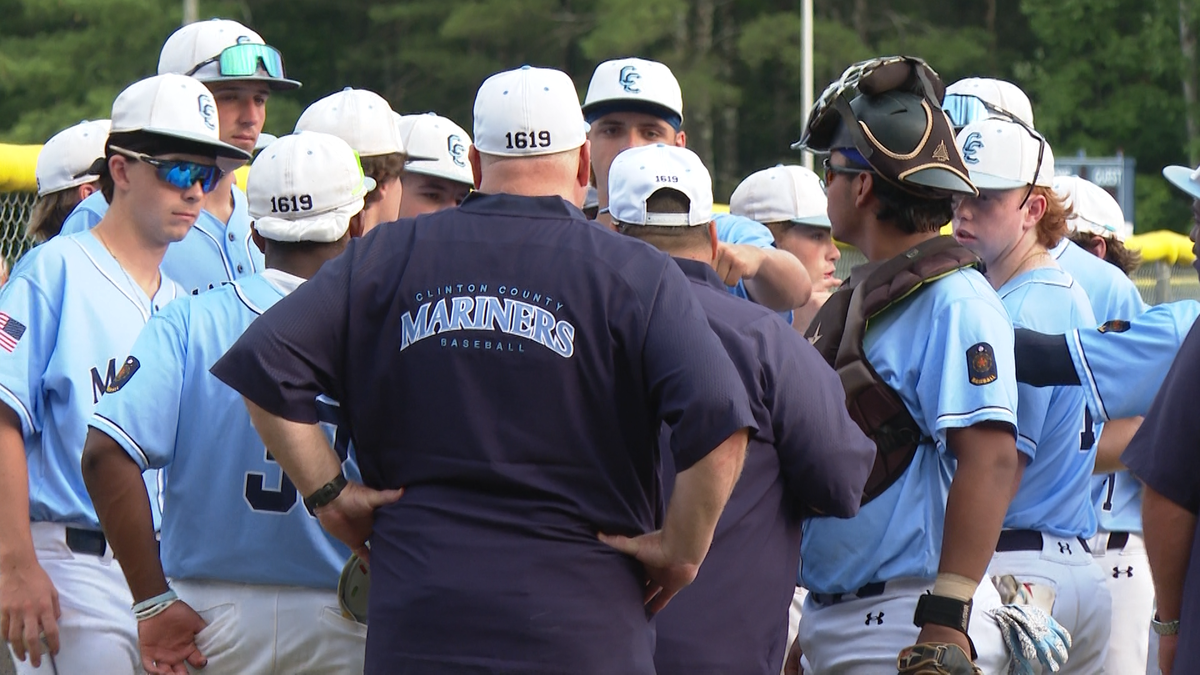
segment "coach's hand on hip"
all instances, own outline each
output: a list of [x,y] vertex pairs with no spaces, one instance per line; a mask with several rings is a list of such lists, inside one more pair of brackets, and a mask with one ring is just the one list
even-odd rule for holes
[[13,653],[18,660],[24,661],[27,655],[34,668],[40,667],[43,645],[40,636],[44,634],[48,654],[57,654],[59,647],[59,636],[57,620],[61,615],[58,594],[51,580],[34,557],[26,561],[10,564],[6,560],[0,567],[0,635],[11,644]]
[[370,550],[365,544],[373,529],[374,513],[377,508],[396,502],[403,494],[403,489],[381,491],[370,488],[351,480],[331,503],[313,510],[324,529],[351,548],[353,552],[369,565]]
[[196,635],[208,625],[192,608],[182,601],[176,601],[156,616],[138,622],[138,633],[143,667],[152,675],[188,675],[187,664],[199,670],[207,665],[207,660],[196,644]]

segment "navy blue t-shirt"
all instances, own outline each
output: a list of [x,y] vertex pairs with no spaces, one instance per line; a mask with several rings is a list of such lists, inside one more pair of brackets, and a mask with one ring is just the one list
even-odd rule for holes
[[[1200,450],[1196,441],[1200,436],[1200,417],[1195,413],[1196,402],[1200,397],[1200,329],[1193,327],[1185,339],[1141,426],[1120,459],[1135,476],[1155,491],[1194,514],[1200,513]],[[1178,647],[1175,660],[1175,672],[1193,672],[1182,665],[1200,663],[1200,530],[1194,536],[1183,590]]]
[[678,267],[664,253],[587,221],[579,210],[557,197],[471,195],[461,207],[378,227],[258,319],[213,370],[215,375],[271,413],[300,422],[316,422],[315,396],[322,391],[342,403],[367,486],[407,489],[401,501],[377,511],[372,544],[371,627],[367,642],[367,673],[653,673],[654,634],[643,607],[644,572],[638,562],[598,542],[597,531],[633,535],[653,531],[659,500],[657,432],[664,420],[674,431],[674,462],[685,471],[737,430],[755,425],[744,387]]
[[[774,312],[728,293],[711,266],[691,260],[676,259],[747,389],[757,428],[749,440],[743,471],[718,524],[712,545],[694,583],[682,591],[657,617],[657,649],[654,660],[659,675],[776,675],[781,669],[786,647],[788,610],[792,600],[799,561],[801,513],[814,512],[843,517],[857,513],[876,448],[847,414],[844,390],[837,375],[810,344]],[[668,496],[674,480],[669,453],[664,453],[664,481]]]

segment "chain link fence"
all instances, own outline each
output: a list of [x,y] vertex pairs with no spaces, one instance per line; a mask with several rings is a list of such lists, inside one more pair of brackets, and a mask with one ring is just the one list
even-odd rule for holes
[[[1173,265],[1167,262],[1157,261],[1143,264],[1133,275],[1133,279],[1144,301],[1151,305],[1186,299],[1200,300],[1200,279],[1195,268],[1187,264]],[[837,263],[836,276],[841,279],[847,278],[852,268],[866,262],[865,257],[856,249],[849,247],[841,247],[842,256]]]
[[36,194],[31,192],[0,193],[0,256],[10,269],[21,256],[33,246],[33,241],[25,237],[25,230],[36,199]]

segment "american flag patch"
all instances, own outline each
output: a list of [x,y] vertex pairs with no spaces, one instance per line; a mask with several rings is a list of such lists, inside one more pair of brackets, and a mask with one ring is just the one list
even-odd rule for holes
[[11,318],[7,313],[0,312],[0,348],[10,353],[14,351],[20,339],[26,331],[27,327],[23,324],[16,320]]

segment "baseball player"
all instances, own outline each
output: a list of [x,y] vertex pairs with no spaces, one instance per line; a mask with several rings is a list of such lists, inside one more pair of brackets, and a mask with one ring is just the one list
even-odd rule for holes
[[[204,83],[210,91],[214,109],[222,123],[219,133],[223,141],[250,154],[255,148],[265,121],[267,103],[272,91],[296,89],[301,83],[286,77],[280,52],[265,44],[261,36],[236,21],[213,19],[183,26],[170,36],[163,45],[158,66],[158,74],[176,73],[190,76]],[[165,271],[190,293],[198,293],[225,282],[249,276],[263,270],[262,254],[252,243],[245,193],[235,185],[235,177],[230,172],[205,198],[203,210],[195,225],[182,241],[169,248],[164,263]],[[108,206],[102,195],[93,195],[81,203],[63,224],[63,233],[82,232],[98,223]],[[206,119],[217,120],[216,114],[209,114]]]
[[399,218],[410,218],[425,213],[431,213],[459,205],[474,186],[474,179],[466,156],[472,140],[467,132],[450,120],[432,113],[412,115],[396,116],[405,147],[418,156],[435,157],[428,160],[414,160],[407,163],[401,181],[404,196],[400,205]]
[[[251,417],[269,449],[328,529],[359,552],[370,535],[371,587],[366,673],[653,673],[654,635],[645,610],[658,611],[695,576],[732,485],[753,420],[745,390],[678,267],[662,253],[585,220],[579,209],[590,166],[585,126],[573,84],[562,71],[527,67],[490,76],[478,91],[470,162],[481,185],[460,207],[378,227],[253,323],[212,372],[250,400]],[[342,403],[366,486],[342,478],[336,455],[320,435],[309,389],[318,388]],[[675,434],[676,487],[660,531],[655,529],[661,507],[656,439],[664,418]],[[380,497],[373,489],[403,487],[403,499],[373,511],[355,506]]]
[[813,290],[809,302],[795,311],[792,325],[801,335],[805,332],[812,318],[841,282],[834,276],[841,254],[830,233],[830,222],[825,210],[827,202],[819,176],[804,167],[779,165],[749,175],[733,192],[729,205],[731,214],[752,219],[763,224],[770,230],[776,246],[798,258],[809,273]]
[[57,133],[46,142],[38,156],[35,174],[37,179],[38,195],[25,234],[39,244],[59,234],[64,220],[80,202],[99,189],[95,176],[87,173],[96,160],[104,157],[104,148],[110,125],[110,120],[83,121]]
[[1132,224],[1126,221],[1119,204],[1107,190],[1080,176],[1064,175],[1055,177],[1054,188],[1072,208],[1073,216],[1069,221],[1071,240],[1085,250],[1115,266],[1127,276],[1131,276],[1141,264],[1141,258],[1139,252],[1125,247],[1125,242],[1133,233]]
[[[1113,626],[1105,669],[1109,673],[1141,672],[1148,660],[1148,628],[1153,612],[1153,587],[1141,532],[1141,484],[1120,465],[1119,456],[1142,421],[1135,417],[1107,422],[1097,444],[1096,475],[1092,484],[1092,500],[1098,523],[1098,533],[1088,543],[1103,572],[1113,600]],[[1100,186],[1078,176],[1056,176],[1053,188],[1071,208],[1074,216],[1068,220],[1071,241],[1129,276],[1140,263],[1140,255],[1124,247],[1124,238],[1132,233],[1116,200]],[[1108,315],[1096,317],[1099,321],[1140,316],[1144,306],[1136,288],[1132,297],[1125,293],[1115,294]],[[1133,284],[1122,284],[1122,290]]]
[[[250,169],[248,195],[256,242],[265,249],[266,271],[170,306],[150,320],[128,357],[140,367],[120,388],[97,405],[83,459],[84,479],[136,603],[142,664],[150,674],[184,672],[184,663],[214,673],[361,673],[366,626],[342,617],[335,593],[340,569],[350,551],[320,530],[319,522],[300,504],[296,489],[266,453],[239,396],[207,371],[251,322],[345,248],[351,219],[356,218],[373,181],[364,177],[355,152],[341,139],[316,132],[302,132],[279,139],[262,151]],[[128,487],[139,481],[141,472],[155,467],[164,471],[161,563],[146,498]],[[349,450],[344,440],[330,439],[342,454]],[[297,208],[283,211],[278,207],[295,199]],[[356,477],[356,468],[343,456],[344,463]]]
[[[995,587],[984,578],[1019,471],[1015,440],[1017,395],[1013,366],[1011,325],[1001,301],[980,273],[964,266],[934,280],[867,324],[863,347],[866,359],[899,397],[917,425],[922,437],[911,462],[891,485],[849,520],[811,519],[804,524],[800,581],[808,589],[796,645],[803,653],[803,672],[876,675],[896,668],[899,653],[901,673],[930,672],[937,663],[948,672],[1004,673],[1009,657],[999,626],[987,611],[1001,604]],[[895,57],[854,64],[846,73],[862,79],[839,78],[818,100],[799,146],[826,153],[825,178],[833,236],[862,250],[870,261],[881,263],[932,239],[951,216],[951,196],[976,195],[934,91],[902,83],[937,82],[937,74],[916,58]],[[807,333],[819,351],[825,349],[829,333],[820,313]],[[855,96],[858,85],[874,93]],[[877,146],[878,139],[888,139],[892,146]],[[852,275],[848,289],[862,282]]]
[[415,159],[432,160],[436,157],[413,155],[408,152],[395,114],[386,100],[377,94],[367,90],[348,88],[313,102],[301,115],[296,124],[295,131],[313,131],[330,134],[343,139],[360,155],[365,173],[377,186],[368,194],[360,223],[352,232],[352,236],[364,235],[381,223],[398,219],[402,201],[403,186],[401,182],[407,161]]
[[[132,600],[81,480],[80,463],[88,420],[101,396],[118,391],[138,369],[138,362],[127,358],[131,346],[147,320],[183,292],[159,267],[169,244],[181,240],[198,217],[205,191],[214,189],[223,174],[218,165],[235,166],[249,159],[247,152],[221,141],[211,92],[192,78],[174,74],[153,77],[131,85],[115,99],[100,182],[111,206],[96,227],[87,232],[56,237],[25,255],[0,295],[0,459],[0,577],[0,627],[22,673],[140,673]],[[146,489],[137,484],[131,491],[145,499]],[[157,494],[152,475],[147,478],[154,502]]]
[[[1014,576],[1072,636],[1070,656],[1061,673],[1103,673],[1112,619],[1111,595],[1085,541],[1096,535],[1096,517],[1090,502],[1092,472],[1095,466],[1096,439],[1092,417],[1086,413],[1081,391],[1072,387],[1038,388],[1022,383],[1019,388],[1017,449],[1028,459],[1017,492],[1012,499],[988,574],[993,577]],[[984,261],[989,282],[998,292],[1015,326],[1048,332],[1060,332],[1096,324],[1086,292],[1054,262],[1048,248],[1067,233],[1067,207],[1053,190],[1053,152],[1046,140],[1022,122],[988,118],[966,125],[957,137],[971,179],[981,195],[956,199],[953,224],[955,238]]]
[[[711,178],[698,157],[687,149],[663,145],[632,147],[617,156],[610,170],[610,214],[619,232],[645,241],[671,255],[687,277],[712,326],[742,376],[756,414],[757,431],[750,437],[744,469],[718,524],[709,555],[696,581],[657,616],[655,664],[658,673],[779,673],[786,648],[787,609],[791,601],[799,559],[801,512],[843,517],[857,513],[867,476],[874,463],[875,447],[847,414],[841,382],[813,347],[770,310],[730,295],[713,269],[718,245],[712,214]],[[673,469],[668,445],[664,444],[664,479],[668,497]]]
[[[607,180],[611,163],[617,154],[628,147],[660,143],[686,147],[686,134],[683,130],[683,100],[680,86],[670,69],[662,63],[636,58],[607,61],[598,65],[591,79],[583,106],[586,119],[591,125],[588,136],[592,146],[592,170],[598,195],[599,221],[608,224],[607,208],[609,199]],[[795,257],[776,249],[769,231],[750,219],[723,214],[717,217],[718,235],[722,243],[716,271],[737,294],[784,313],[807,303],[811,291],[811,281]]]

